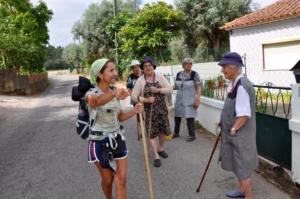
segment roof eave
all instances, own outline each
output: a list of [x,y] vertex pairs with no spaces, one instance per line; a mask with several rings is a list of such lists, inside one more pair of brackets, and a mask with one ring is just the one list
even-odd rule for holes
[[227,26],[220,27],[219,29],[222,30],[229,31],[231,30],[244,28],[249,27],[257,26],[265,24],[277,22],[286,20],[296,18],[300,18],[300,14],[296,15],[295,15],[288,17],[277,19],[267,21],[256,23],[248,24],[240,26],[234,27],[224,28],[222,28]]

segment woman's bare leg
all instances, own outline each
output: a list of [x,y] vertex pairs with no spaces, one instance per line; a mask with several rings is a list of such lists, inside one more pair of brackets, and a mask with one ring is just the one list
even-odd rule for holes
[[153,150],[154,155],[155,159],[160,159],[158,154],[157,149],[156,138],[152,138],[151,140],[150,138],[150,143]]
[[159,136],[159,151],[163,151],[164,149],[164,144],[166,137],[167,136],[163,133],[160,133]]
[[101,176],[101,183],[102,189],[107,199],[111,199],[112,197],[112,189],[113,177],[113,173],[111,169],[109,169],[105,168],[105,169],[101,167],[100,163],[96,161],[94,164],[95,164]]
[[116,165],[117,163],[116,170],[117,168],[116,173],[114,176],[114,180],[116,187],[116,199],[126,199],[127,195],[126,177],[127,171],[127,157],[119,160],[116,160]]
[[241,192],[245,192],[245,198],[248,199],[254,199],[252,192],[251,182],[250,178],[249,178],[245,180],[241,180],[239,179],[240,188],[239,191]]

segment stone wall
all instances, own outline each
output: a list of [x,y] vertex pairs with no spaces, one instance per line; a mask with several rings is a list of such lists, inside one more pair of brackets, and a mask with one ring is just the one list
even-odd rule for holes
[[6,94],[11,93],[30,95],[34,94],[47,86],[49,82],[48,79],[48,74],[27,75],[17,75],[17,73],[15,69],[3,69],[1,70],[0,71],[0,93]]

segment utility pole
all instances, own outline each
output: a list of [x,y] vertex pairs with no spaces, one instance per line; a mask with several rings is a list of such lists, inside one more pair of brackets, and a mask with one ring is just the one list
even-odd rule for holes
[[[116,54],[116,64],[118,70],[118,54],[117,50],[118,48],[117,38],[117,34],[115,31],[115,46],[116,50],[115,48]],[[117,14],[117,0],[113,0],[113,2],[114,16],[118,15]]]
[[247,76],[247,72],[246,61],[246,53],[243,54],[245,55],[241,57],[244,59],[245,71],[245,76]]

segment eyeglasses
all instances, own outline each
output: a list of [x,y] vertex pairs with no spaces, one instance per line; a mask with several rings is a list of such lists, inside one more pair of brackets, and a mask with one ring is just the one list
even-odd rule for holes
[[153,67],[153,65],[145,65],[142,67],[147,68]]
[[193,64],[189,62],[190,63],[186,63],[186,64],[191,65]]

